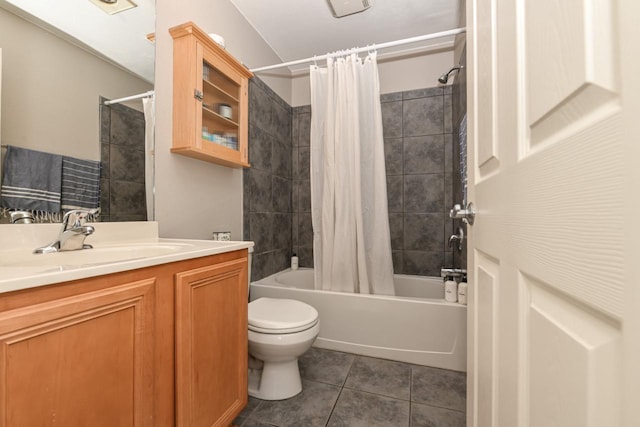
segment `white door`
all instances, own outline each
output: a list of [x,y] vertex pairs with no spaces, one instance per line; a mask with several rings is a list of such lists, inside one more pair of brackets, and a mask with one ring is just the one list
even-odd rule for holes
[[[626,211],[639,212],[640,179],[629,185],[632,174],[638,179],[640,138],[624,137],[632,125],[639,136],[640,109],[626,102],[635,86],[635,98],[640,97],[638,61],[640,39],[637,30],[629,31],[640,17],[636,0],[469,0],[467,5],[469,198],[477,209],[475,224],[469,227],[469,322],[468,427],[613,427],[623,425],[623,408],[638,409],[638,359],[625,359],[638,354],[640,298],[636,283],[640,258],[631,258],[640,242],[636,219]],[[638,414],[626,418],[627,426],[640,425]],[[625,303],[625,293],[638,301]],[[635,119],[626,120],[633,112]]]

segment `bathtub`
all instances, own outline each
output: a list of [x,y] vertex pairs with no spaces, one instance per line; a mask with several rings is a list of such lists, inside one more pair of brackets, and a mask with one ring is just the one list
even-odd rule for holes
[[444,301],[444,286],[441,278],[434,277],[394,275],[396,296],[366,295],[314,290],[314,271],[308,267],[293,271],[288,269],[252,283],[250,287],[250,301],[263,297],[296,299],[315,307],[319,313],[320,323],[320,333],[313,347],[335,350],[433,367],[462,371],[466,371],[466,306]]

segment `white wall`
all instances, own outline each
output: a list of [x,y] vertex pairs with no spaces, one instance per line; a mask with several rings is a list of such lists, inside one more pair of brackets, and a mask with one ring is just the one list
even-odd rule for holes
[[0,46],[3,50],[2,99],[2,118],[1,135],[2,143],[81,158],[100,160],[99,127],[99,95],[114,99],[151,90],[151,85],[138,77],[68,42],[5,10],[0,8]]
[[[437,78],[452,67],[454,60],[454,55],[452,47],[442,51],[429,52],[411,57],[387,60],[383,58],[379,60],[379,71],[381,94],[430,87],[438,85]],[[310,105],[309,74],[293,77],[292,82],[292,106]]]
[[[277,63],[281,60],[228,0],[191,0],[186,2],[170,0],[156,0],[156,43],[156,185],[155,209],[161,237],[171,237],[209,239],[213,231],[231,231],[233,239],[242,240],[242,170],[229,168],[170,153],[172,138],[172,84],[173,42],[167,29],[191,20],[207,32],[221,34],[225,39],[226,47],[229,52],[249,67]],[[291,99],[291,87],[289,78],[263,78],[273,89],[289,103]]]

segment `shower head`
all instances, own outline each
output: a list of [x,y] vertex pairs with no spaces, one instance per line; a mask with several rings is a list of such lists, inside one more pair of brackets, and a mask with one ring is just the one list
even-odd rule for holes
[[459,70],[463,68],[463,66],[458,66],[451,68],[448,72],[443,74],[438,78],[438,82],[445,84],[448,82],[449,75],[453,72],[457,70]]

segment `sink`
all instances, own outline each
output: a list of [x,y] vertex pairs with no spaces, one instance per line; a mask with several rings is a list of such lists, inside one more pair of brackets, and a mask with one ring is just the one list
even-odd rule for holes
[[0,224],[0,293],[99,276],[201,257],[225,253],[231,251],[252,248],[253,242],[159,238],[158,233],[158,224],[151,221],[141,222],[95,223],[96,232],[87,238],[86,243],[93,245],[92,249],[43,254],[33,254],[33,250],[54,239],[59,234],[60,224]]
[[129,261],[139,259],[166,255],[187,249],[188,244],[140,243],[133,244],[121,244],[74,251],[67,251],[44,254],[35,254],[21,251],[5,255],[0,260],[0,267],[10,268],[15,267],[27,268],[32,267],[47,267],[72,268]]

